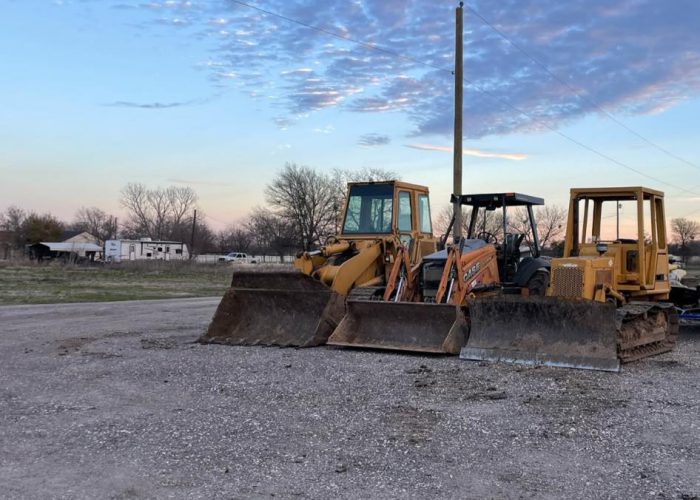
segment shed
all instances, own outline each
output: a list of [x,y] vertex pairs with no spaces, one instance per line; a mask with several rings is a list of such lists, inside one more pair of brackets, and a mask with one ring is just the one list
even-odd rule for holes
[[61,257],[66,258],[73,256],[79,258],[85,258],[90,260],[94,260],[97,254],[102,253],[102,247],[93,243],[77,243],[55,242],[40,242],[30,246],[30,258],[41,260]]

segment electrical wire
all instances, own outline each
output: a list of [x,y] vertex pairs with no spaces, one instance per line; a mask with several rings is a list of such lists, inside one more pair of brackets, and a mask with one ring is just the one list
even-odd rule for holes
[[[473,89],[503,104],[512,110],[526,117],[532,122],[544,127],[572,143],[606,160],[632,172],[661,184],[677,189],[682,192],[700,196],[698,193],[647,174],[616,159],[558,130],[543,120],[535,117],[508,102],[491,92],[481,87],[471,80],[464,79]],[[252,9],[259,12],[343,40],[351,42],[368,49],[373,50],[437,70],[454,74],[452,70],[386,49],[379,46],[349,37],[330,30],[309,24],[256,6],[241,0],[229,0],[229,2]],[[470,12],[477,13],[472,8],[465,6]]]
[[619,126],[651,146],[657,149],[667,155],[693,168],[700,169],[700,166],[681,157],[654,142],[637,132],[614,116],[600,105],[588,97],[580,94],[578,90],[557,75],[552,71],[542,62],[536,58],[518,44],[516,43],[503,32],[486,19],[472,7],[465,5],[464,7],[501,37],[511,45],[542,68],[546,73],[562,85],[566,87],[571,93],[581,100],[598,110]]

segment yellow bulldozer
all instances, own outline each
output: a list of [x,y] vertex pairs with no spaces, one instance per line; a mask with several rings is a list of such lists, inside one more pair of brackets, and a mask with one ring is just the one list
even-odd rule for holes
[[423,255],[435,253],[438,241],[433,238],[428,187],[397,181],[377,182],[350,183],[343,213],[340,234],[330,238],[319,250],[300,253],[295,260],[293,270],[266,269],[236,270],[233,275],[231,286],[224,295],[206,333],[200,338],[200,342],[242,345],[269,345],[307,347],[324,344],[345,313],[345,299],[350,291],[359,296],[370,298],[383,290],[399,250],[411,266],[421,261]]
[[[563,257],[551,260],[551,280],[546,297],[495,296],[473,301],[469,304],[470,328],[468,342],[459,355],[463,359],[500,361],[616,371],[620,370],[620,364],[672,350],[678,331],[678,318],[672,303],[667,302],[670,291],[668,254],[663,192],[643,187],[571,189],[566,237]],[[624,205],[632,216],[620,227],[620,208]]]

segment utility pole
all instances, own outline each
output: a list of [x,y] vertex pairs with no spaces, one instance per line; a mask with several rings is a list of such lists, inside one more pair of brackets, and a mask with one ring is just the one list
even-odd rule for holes
[[463,2],[460,2],[456,12],[455,55],[455,63],[454,78],[455,76],[454,127],[453,168],[453,192],[455,199],[453,210],[454,216],[453,234],[455,243],[460,243],[462,236],[462,218],[461,205],[462,183],[462,119],[463,97]]
[[189,256],[190,260],[193,256],[194,248],[194,242],[196,229],[197,211],[195,208],[194,210],[191,235],[190,246]]

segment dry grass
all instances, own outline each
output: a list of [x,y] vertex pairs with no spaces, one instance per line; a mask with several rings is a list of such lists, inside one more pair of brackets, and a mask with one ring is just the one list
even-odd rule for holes
[[45,264],[27,263],[7,265],[0,265],[0,304],[29,304],[154,299],[208,296],[221,296],[230,283],[233,267],[225,265],[209,265],[175,261],[142,261],[117,264],[81,266],[73,264],[63,265],[56,263]]

